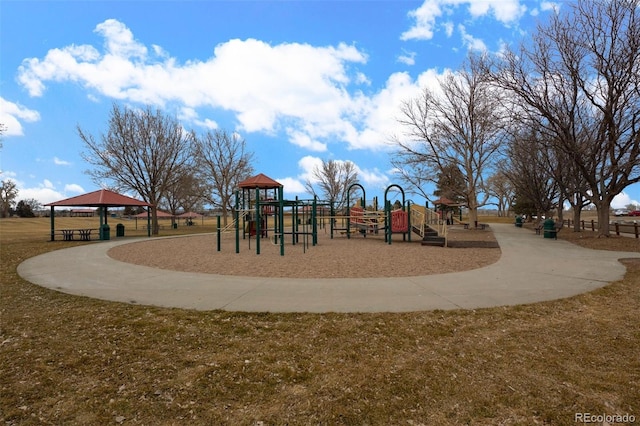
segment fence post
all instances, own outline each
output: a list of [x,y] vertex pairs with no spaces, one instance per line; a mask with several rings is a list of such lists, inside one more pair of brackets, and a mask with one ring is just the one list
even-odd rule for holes
[[635,223],[634,224],[635,238],[638,239],[639,237],[638,223],[637,222]]
[[620,234],[619,227],[619,225],[616,221],[615,223],[615,231],[617,236],[621,235]]
[[593,218],[591,221],[591,228],[592,232],[595,232],[595,224]]

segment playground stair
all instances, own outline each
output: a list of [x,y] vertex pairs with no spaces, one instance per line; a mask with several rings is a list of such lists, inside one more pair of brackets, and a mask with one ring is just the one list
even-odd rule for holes
[[[445,237],[440,236],[437,231],[427,225],[424,230],[424,235],[420,245],[427,246],[438,246],[443,247],[446,243]],[[413,227],[414,232],[421,234],[418,228]]]
[[444,225],[437,212],[421,207],[413,206],[411,210],[411,225],[412,231],[418,234],[422,239],[421,244],[424,246],[438,246],[442,247],[446,246],[447,227]]

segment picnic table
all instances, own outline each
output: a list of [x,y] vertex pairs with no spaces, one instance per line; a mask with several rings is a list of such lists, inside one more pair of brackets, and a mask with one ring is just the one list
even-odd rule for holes
[[74,240],[74,236],[76,232],[80,235],[80,240],[85,241],[91,241],[91,234],[94,229],[88,229],[84,228],[82,229],[62,229],[61,231],[64,241],[70,241]]

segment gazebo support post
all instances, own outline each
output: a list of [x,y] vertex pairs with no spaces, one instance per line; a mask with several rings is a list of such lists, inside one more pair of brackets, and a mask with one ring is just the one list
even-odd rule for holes
[[99,239],[102,240],[103,240],[103,231],[102,233],[103,225],[103,213],[104,215],[103,208],[101,207],[97,210],[99,210]]
[[55,220],[54,215],[55,211],[54,210],[54,206],[51,206],[50,209],[50,228],[51,226],[50,235],[51,241],[55,241],[55,229],[54,222]]

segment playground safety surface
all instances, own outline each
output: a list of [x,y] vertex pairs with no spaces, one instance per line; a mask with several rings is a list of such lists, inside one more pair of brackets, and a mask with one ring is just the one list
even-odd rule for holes
[[285,278],[247,277],[171,271],[116,261],[107,255],[109,248],[141,240],[112,240],[55,251],[28,259],[18,266],[18,274],[32,283],[66,293],[120,302],[191,309],[261,312],[400,312],[442,309],[470,309],[531,303],[568,297],[596,289],[623,277],[626,269],[617,259],[640,257],[640,253],[589,250],[561,240],[545,239],[529,230],[506,224],[492,224],[493,233],[503,253],[497,263],[481,268],[467,271],[433,275],[390,278],[311,278],[307,279]]

